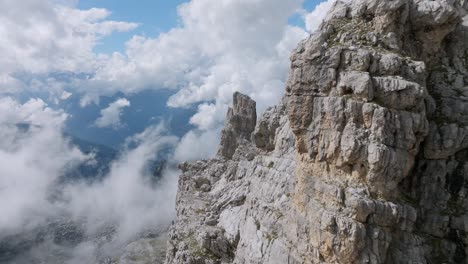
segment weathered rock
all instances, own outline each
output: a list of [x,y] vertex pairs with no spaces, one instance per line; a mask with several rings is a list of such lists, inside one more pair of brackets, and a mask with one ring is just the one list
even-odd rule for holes
[[228,158],[231,158],[240,142],[244,140],[250,141],[251,135],[255,128],[257,119],[256,112],[256,102],[247,96],[237,92],[233,96],[233,107],[228,109],[226,120],[226,125],[222,132],[220,147],[218,155]]
[[[318,31],[301,43],[291,56],[291,69],[286,86],[286,94],[281,104],[266,111],[254,129],[254,104],[237,93],[234,107],[229,113],[221,144],[220,157],[216,159],[183,165],[177,201],[177,219],[172,228],[166,263],[441,263],[468,263],[468,43],[467,0],[358,0],[337,2]],[[200,188],[200,182],[206,182],[212,188]]]
[[275,140],[276,130],[279,129],[281,116],[280,112],[281,110],[277,107],[273,107],[266,110],[258,124],[254,132],[252,137],[255,144],[257,148],[262,149],[269,151],[274,150],[275,146]]

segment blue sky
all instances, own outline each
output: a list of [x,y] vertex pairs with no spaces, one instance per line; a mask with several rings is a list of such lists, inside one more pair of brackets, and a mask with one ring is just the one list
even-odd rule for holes
[[[169,120],[171,132],[180,137],[190,129],[189,122],[190,116],[194,114],[194,109],[169,109],[166,105],[166,100],[170,97],[170,92],[166,90],[160,91],[147,91],[129,98],[133,106],[123,112],[122,118],[126,124],[123,128],[116,130],[109,128],[98,128],[91,125],[99,114],[99,110],[120,96],[118,95],[112,97],[102,98],[99,105],[94,105],[84,108],[79,107],[78,97],[68,107],[69,112],[76,113],[68,120],[67,127],[75,136],[109,146],[116,147],[128,136],[144,130],[148,126],[162,120]],[[137,29],[127,32],[118,32],[101,40],[100,44],[95,47],[95,52],[100,53],[124,52],[125,42],[135,35],[154,37],[173,28],[178,26],[177,6],[188,1],[178,0],[139,0],[137,4],[133,1],[125,0],[79,0],[78,9],[104,8],[112,12],[109,19],[119,21],[135,22],[139,24]]]
[[[110,19],[118,21],[125,21],[138,23],[139,27],[133,31],[121,33],[116,33],[101,40],[101,43],[95,47],[95,51],[99,53],[111,53],[115,51],[124,52],[124,43],[131,38],[134,34],[150,37],[154,37],[175,27],[179,24],[177,13],[177,6],[190,0],[138,0],[137,2],[128,0],[80,0],[77,7],[81,9],[98,8],[104,8],[112,12]],[[305,0],[303,6],[306,11],[312,11],[317,4],[323,1],[317,0]],[[298,15],[290,18],[290,24],[303,26],[303,19]]]
[[154,125],[162,121],[166,123],[171,133],[176,136],[181,137],[193,127],[189,125],[190,118],[196,111],[196,109],[190,108],[185,109],[171,108],[167,107],[166,102],[172,92],[168,90],[149,90],[126,97],[133,105],[122,112],[122,119],[126,125],[118,129],[108,128],[98,128],[92,124],[99,116],[99,111],[115,100],[124,97],[121,93],[111,97],[103,97],[97,105],[93,104],[83,108],[79,106],[79,98],[75,95],[62,106],[68,113],[73,113],[67,122],[67,132],[72,135],[82,139],[101,144],[114,148],[118,148],[127,137],[134,134],[139,133],[149,126]]
[[123,51],[123,44],[135,34],[146,36],[155,36],[162,32],[165,32],[176,26],[178,22],[177,11],[177,6],[188,1],[178,0],[140,0],[136,1],[124,0],[80,0],[77,7],[81,9],[98,8],[105,8],[112,12],[110,19],[118,21],[125,21],[139,23],[139,27],[134,31],[123,33],[116,33],[111,36],[104,39],[101,44],[96,47],[96,52],[109,53],[116,51]]

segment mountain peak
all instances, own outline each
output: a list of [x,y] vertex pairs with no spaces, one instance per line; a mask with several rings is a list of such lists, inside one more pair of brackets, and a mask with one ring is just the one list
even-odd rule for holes
[[254,104],[237,94],[222,136],[221,149],[228,150],[228,159],[214,159],[197,163],[181,175],[177,205],[177,219],[172,227],[167,258],[168,263],[436,263],[466,263],[468,253],[466,220],[468,216],[468,159],[466,155],[468,151],[468,27],[462,22],[467,12],[467,1],[392,0],[336,1],[319,30],[301,43],[291,56],[291,67],[283,103],[265,111],[253,130]]
[[240,141],[245,140],[250,142],[251,135],[255,128],[257,119],[256,110],[256,102],[246,95],[236,92],[233,94],[233,107],[228,109],[226,120],[226,125],[222,132],[220,147],[218,153],[218,155],[228,158],[231,158],[235,151]]

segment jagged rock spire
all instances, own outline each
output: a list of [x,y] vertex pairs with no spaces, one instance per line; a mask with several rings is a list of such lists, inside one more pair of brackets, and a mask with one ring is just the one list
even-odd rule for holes
[[217,154],[229,159],[233,156],[238,145],[238,142],[244,140],[250,141],[251,135],[255,128],[257,119],[256,108],[256,102],[246,95],[236,92],[233,95],[233,106],[228,109],[225,128],[223,129],[221,137],[220,147]]

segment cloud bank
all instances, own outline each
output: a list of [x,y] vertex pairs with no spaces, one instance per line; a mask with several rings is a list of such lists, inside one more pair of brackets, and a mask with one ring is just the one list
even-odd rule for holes
[[[0,207],[3,211],[0,215],[0,237],[34,227],[48,218],[48,214],[56,210],[48,201],[49,188],[66,169],[84,161],[88,158],[76,148],[70,145],[62,136],[61,131],[66,115],[60,111],[56,111],[49,109],[41,99],[32,99],[22,105],[10,98],[1,98],[0,103],[0,110],[2,114],[0,118]],[[20,124],[31,124],[25,127]]]
[[[10,241],[28,234],[34,234],[34,229],[47,227],[53,221],[60,219],[68,219],[82,226],[85,236],[94,237],[111,226],[114,231],[113,239],[99,245],[86,239],[71,247],[71,255],[66,256],[66,263],[81,263],[85,260],[94,263],[99,255],[120,252],[123,246],[143,232],[166,228],[174,216],[177,171],[168,167],[163,171],[161,179],[155,185],[154,177],[149,166],[150,162],[162,158],[161,154],[177,145],[178,139],[167,134],[164,124],[149,127],[141,133],[128,138],[119,156],[110,166],[110,171],[102,181],[63,181],[64,174],[71,171],[79,165],[85,163],[92,165],[93,155],[85,155],[64,136],[62,130],[67,116],[62,110],[51,110],[41,99],[32,99],[22,104],[11,98],[1,98],[0,103],[2,114],[0,118],[0,207],[3,211],[0,215],[0,241]],[[46,257],[52,255],[50,251],[34,253]],[[14,263],[27,263],[31,260],[19,261]]]
[[[105,247],[104,251],[109,250],[113,256],[112,250],[120,250],[128,243],[146,231],[163,230],[168,227],[174,216],[175,200],[178,171],[174,169],[164,169],[161,180],[155,185],[153,176],[148,166],[148,162],[162,157],[159,154],[168,147],[173,147],[179,139],[168,135],[163,124],[148,128],[143,132],[128,139],[126,145],[128,149],[124,149],[119,158],[111,164],[111,168],[109,174],[102,182],[90,185],[86,183],[68,186],[63,190],[65,203],[59,205],[67,210],[75,221],[85,222],[87,233],[96,234],[111,225],[115,228],[116,235],[114,240]],[[92,247],[88,249],[91,256],[98,255],[102,248]],[[132,148],[128,146],[137,146]]]

